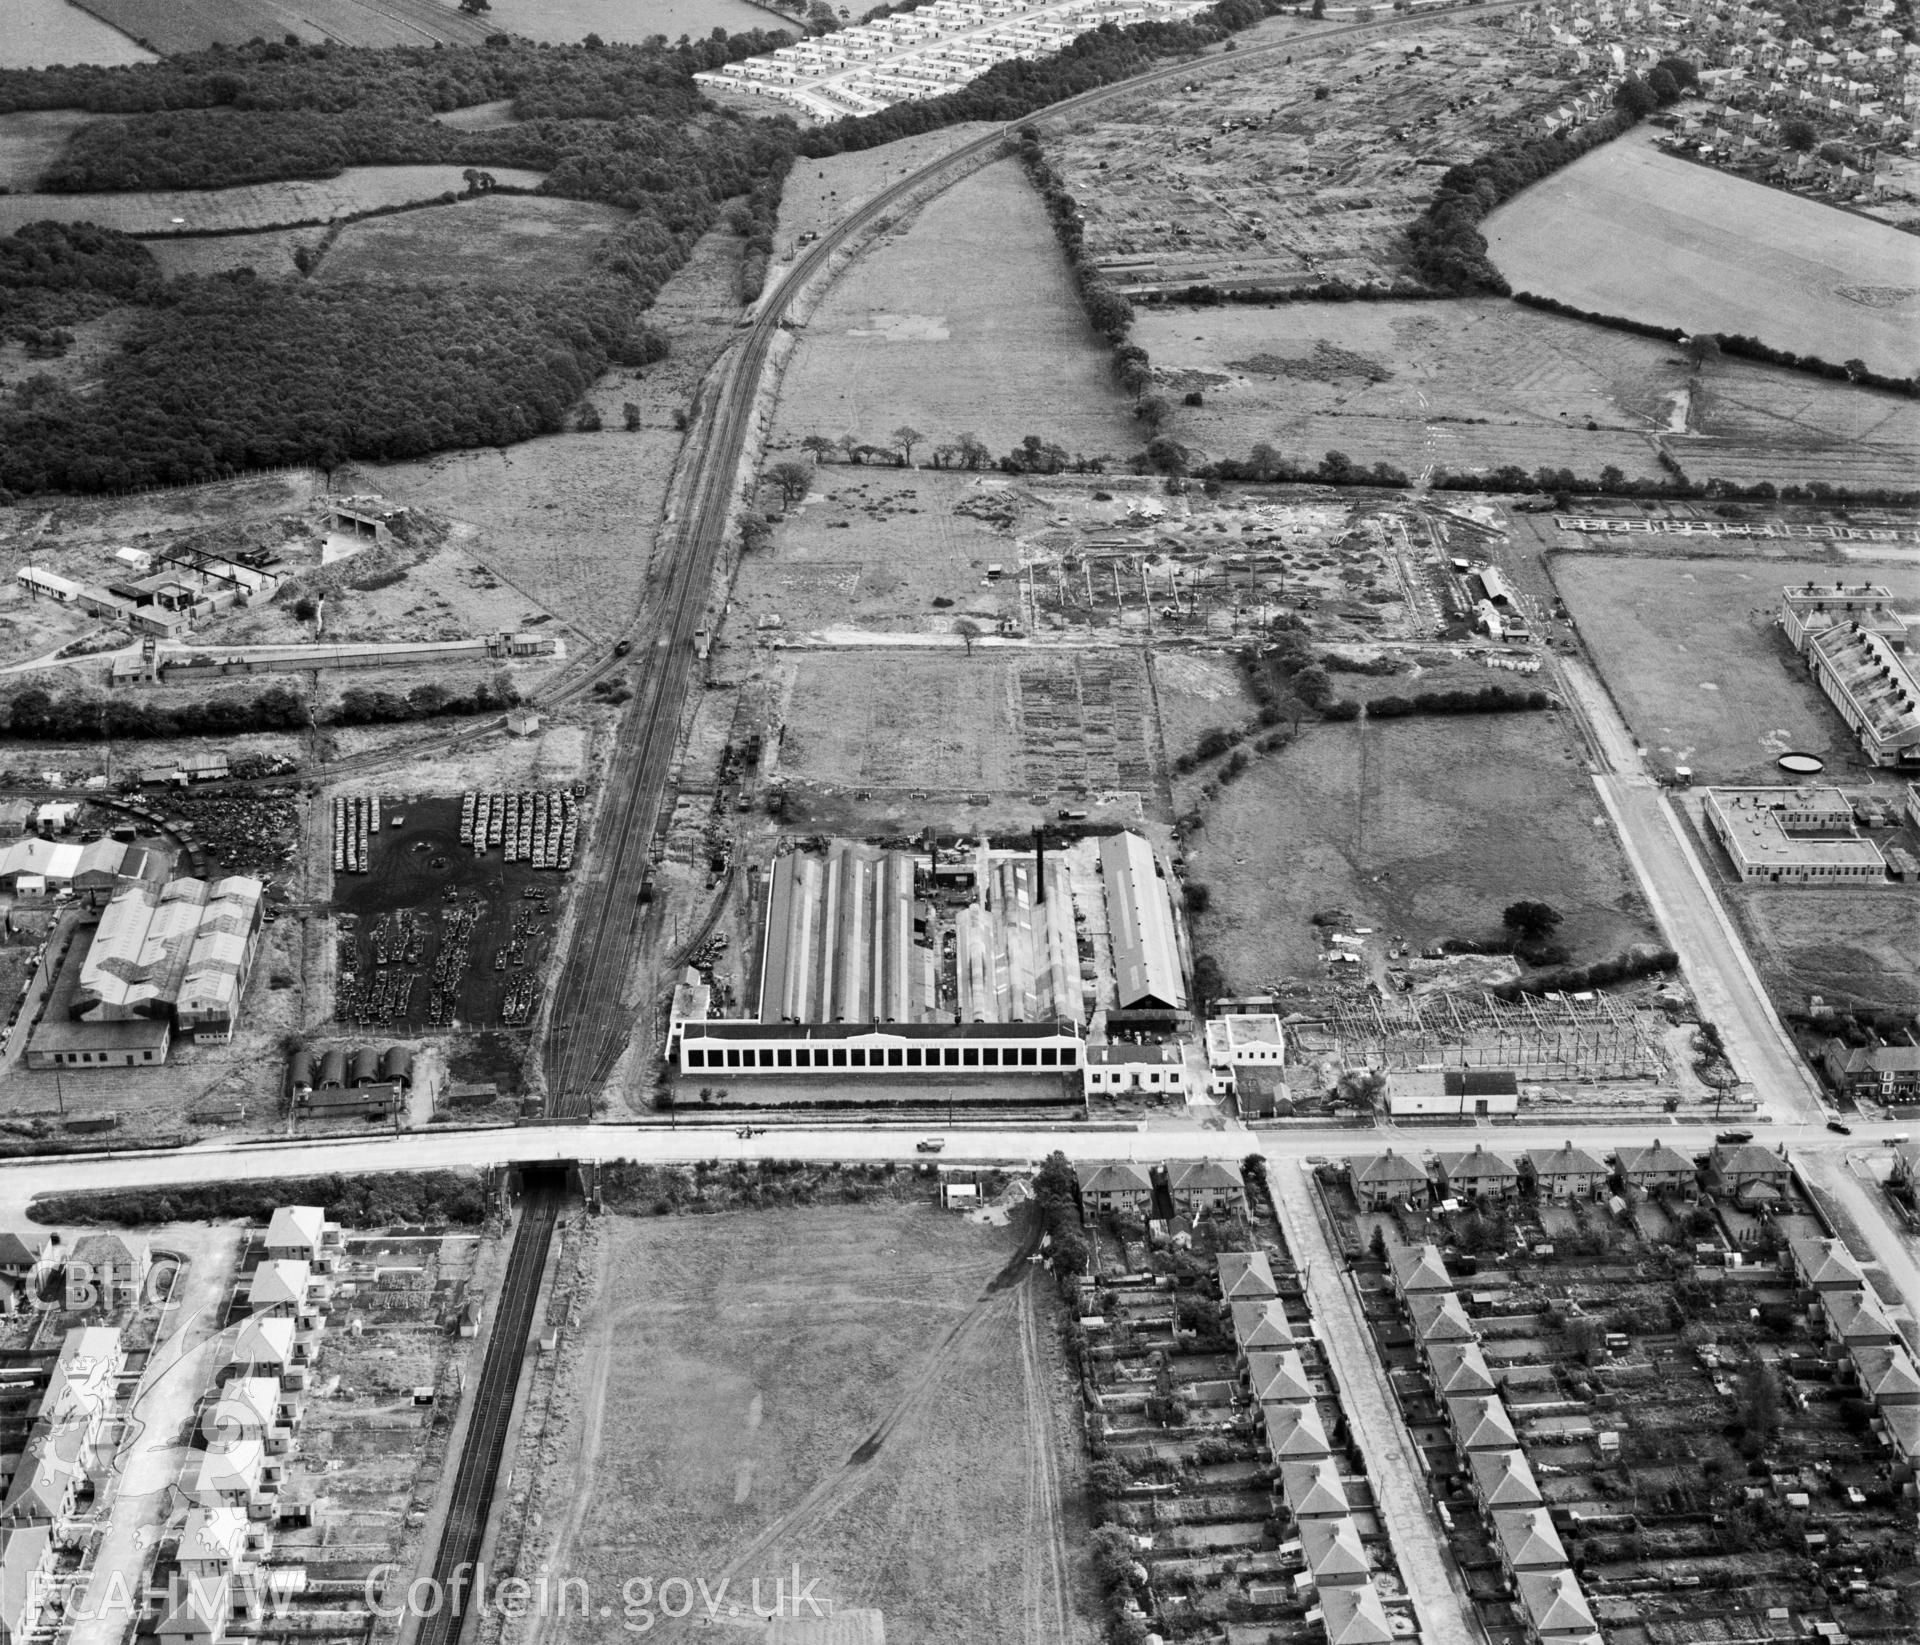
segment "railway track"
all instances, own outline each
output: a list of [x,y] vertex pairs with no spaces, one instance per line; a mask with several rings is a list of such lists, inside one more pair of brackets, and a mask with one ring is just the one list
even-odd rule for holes
[[[869,199],[805,250],[769,295],[722,369],[688,508],[674,525],[663,562],[667,583],[628,660],[640,665],[636,696],[621,726],[594,832],[593,859],[576,895],[584,900],[556,986],[543,1053],[549,1118],[586,1119],[631,1038],[636,1014],[622,1001],[640,932],[640,894],[666,793],[673,750],[693,670],[695,636],[731,510],[733,491],[769,351],[794,299],[847,243],[950,172],[949,183],[1000,153],[1015,125],[1055,120],[1168,81],[1248,67],[1273,56],[1316,51],[1329,41],[1404,27],[1410,18],[1397,14],[1385,20],[1345,25],[1302,37],[1167,64],[1052,105],[950,151]],[[1497,0],[1473,8],[1477,16],[1510,9],[1524,0]]]
[[468,1580],[479,1559],[495,1489],[508,1440],[512,1414],[552,1236],[564,1195],[564,1179],[556,1169],[527,1175],[520,1222],[495,1307],[494,1319],[478,1379],[470,1392],[471,1416],[456,1468],[451,1498],[430,1573],[444,1602],[433,1615],[421,1615],[412,1645],[458,1645],[465,1614],[475,1608],[478,1598],[463,1588],[457,1613],[453,1601],[455,1580],[464,1574]]

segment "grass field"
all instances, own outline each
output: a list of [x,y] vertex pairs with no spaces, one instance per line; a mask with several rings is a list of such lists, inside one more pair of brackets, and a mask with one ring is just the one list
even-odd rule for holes
[[683,34],[702,39],[718,26],[730,33],[785,27],[797,37],[799,25],[743,0],[648,0],[642,5],[630,0],[495,0],[484,19],[487,30],[502,30],[544,42],[573,44],[592,32],[609,42],[638,43],[657,33],[676,41]]
[[519,196],[493,196],[349,224],[328,250],[320,271],[325,279],[388,279],[413,282],[514,284],[575,278],[587,274],[598,243],[629,214],[616,208],[572,200]]
[[[0,189],[13,194],[33,191],[46,167],[63,152],[69,137],[81,126],[118,117],[75,110],[27,110],[0,114]],[[73,11],[73,16],[84,17],[83,13]],[[65,0],[56,0],[66,10]]]
[[1788,583],[1846,575],[1884,582],[1899,594],[1920,599],[1920,570],[1876,565],[1849,570],[1829,561],[1645,558],[1569,553],[1552,560],[1554,579],[1575,617],[1579,631],[1636,737],[1668,761],[1691,766],[1700,782],[1786,781],[1774,764],[1779,754],[1796,749],[1826,758],[1833,776],[1859,765],[1856,742],[1775,626],[1780,589]]
[[[39,220],[88,221],[134,235],[162,235],[186,231],[263,229],[314,220],[323,221],[374,208],[431,199],[465,189],[460,167],[435,165],[348,168],[335,178],[322,181],[289,181],[218,190],[151,191],[65,195],[19,195],[0,197],[0,234],[9,234],[22,224]],[[541,173],[498,167],[493,175],[503,184],[531,188],[541,180]]]
[[[1858,357],[1883,374],[1910,375],[1920,367],[1920,240],[1895,229],[1661,153],[1646,138],[1630,136],[1594,151],[1495,212],[1484,225],[1493,259],[1516,290],[1532,290],[1588,309],[1686,328],[1756,336],[1770,345],[1839,362]],[[1850,299],[1845,293],[1883,287],[1885,305]]]
[[[887,1638],[927,1645],[1026,1640],[1092,1645],[1084,1569],[1067,1544],[1082,1518],[1068,1383],[1053,1339],[1058,1308],[1044,1275],[1018,1259],[1016,1237],[911,1204],[876,1204],[689,1217],[606,1219],[596,1297],[583,1323],[575,1402],[546,1479],[543,1559],[556,1574],[584,1577],[596,1600],[634,1577],[728,1580],[743,1617],[754,1578],[767,1609],[774,1576],[799,1568],[838,1619],[834,1640],[879,1637],[859,1611],[878,1612]],[[604,1640],[612,1623],[571,1618],[547,1623],[542,1645]]]
[[1858,1003],[1911,1010],[1920,1007],[1920,956],[1913,939],[1920,926],[1920,893],[1910,886],[1889,885],[1871,890],[1793,890],[1742,888],[1731,893],[1743,910],[1742,923],[1769,991],[1780,1010],[1804,1011],[1809,995],[1819,994],[1838,1007]]
[[357,47],[428,46],[438,43],[478,45],[495,25],[477,16],[467,16],[446,0],[84,0],[88,12],[165,54],[197,51],[216,43],[237,46],[257,37],[278,41],[290,33],[311,43],[326,40]]
[[155,61],[156,54],[138,45],[133,38],[65,0],[9,0],[0,32],[0,68],[34,68],[50,66],[90,64],[106,66]]
[[[998,455],[1033,433],[1072,452],[1126,454],[1145,443],[1110,375],[1107,349],[1085,321],[1042,205],[1015,161],[993,163],[941,195],[845,273],[804,329],[784,380],[774,440],[789,447],[810,432],[882,442],[893,428],[909,423],[940,443],[973,431]],[[989,266],[978,255],[985,244],[994,248]]]
[[1549,900],[1566,918],[1555,939],[1580,958],[1592,958],[1657,936],[1561,715],[1531,713],[1308,727],[1291,746],[1255,762],[1207,811],[1205,826],[1189,847],[1190,876],[1212,887],[1212,910],[1195,923],[1194,946],[1220,960],[1233,992],[1254,992],[1290,976],[1317,976],[1320,943],[1307,921],[1329,905],[1350,910],[1356,921],[1419,947],[1447,936],[1485,937],[1497,933],[1501,908],[1522,896]]
[[242,267],[251,267],[260,278],[288,280],[302,277],[294,259],[297,249],[304,246],[317,251],[325,230],[312,226],[298,229],[268,229],[257,233],[155,237],[144,243],[165,276],[216,274]]
[[1863,484],[1906,484],[1920,440],[1920,403],[1745,362],[1721,360],[1698,381],[1673,346],[1545,314],[1494,298],[1446,303],[1368,303],[1141,310],[1134,329],[1171,396],[1202,392],[1204,407],[1177,406],[1174,435],[1213,454],[1240,456],[1263,439],[1289,455],[1317,458],[1331,448],[1368,463],[1384,460],[1415,476],[1431,465],[1458,471],[1502,466],[1569,468],[1586,478],[1612,463],[1630,476],[1657,474],[1656,434],[1692,476]]

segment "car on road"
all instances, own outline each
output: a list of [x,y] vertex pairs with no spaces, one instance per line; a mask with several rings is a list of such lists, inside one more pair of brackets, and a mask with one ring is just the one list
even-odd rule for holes
[[1729,1129],[1716,1134],[1716,1143],[1724,1145],[1735,1145],[1747,1143],[1753,1140],[1754,1133],[1749,1130]]
[[937,1137],[921,1139],[916,1145],[918,1153],[935,1154],[942,1152],[945,1146],[945,1139]]
[[615,645],[613,654],[617,657],[624,657],[631,651],[633,642],[629,639],[622,639]]
[[1839,1120],[1835,1119],[1827,1122],[1826,1127],[1829,1131],[1843,1135],[1850,1135],[1853,1128]]

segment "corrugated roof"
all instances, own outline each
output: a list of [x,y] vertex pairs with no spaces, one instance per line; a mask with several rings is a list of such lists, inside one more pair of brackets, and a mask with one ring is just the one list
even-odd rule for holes
[[1141,836],[1126,832],[1101,840],[1100,859],[1107,900],[1109,929],[1118,1002],[1123,1009],[1149,1003],[1167,1009],[1184,1009],[1187,1001],[1167,885],[1158,872],[1151,846]]

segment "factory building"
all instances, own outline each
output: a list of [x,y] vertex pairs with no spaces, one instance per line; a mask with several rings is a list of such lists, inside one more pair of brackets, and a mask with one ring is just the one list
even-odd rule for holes
[[931,1071],[1057,1073],[1080,1068],[1083,1049],[1077,1030],[1069,1023],[766,1024],[711,1019],[701,1024],[683,1024],[680,1055],[683,1072],[896,1073]]
[[1894,598],[1889,588],[1879,584],[1809,583],[1783,588],[1782,628],[1797,652],[1804,654],[1811,639],[1842,623],[1861,622],[1875,627],[1890,623],[1904,633],[1905,626],[1894,614]]
[[1079,1021],[1084,1010],[1069,875],[1058,860],[1001,857],[983,865],[987,898],[960,910],[955,922],[959,1017],[966,1022],[1010,1022]]
[[882,1023],[919,1021],[926,1017],[932,991],[933,951],[914,943],[914,858],[902,851],[880,852],[847,842],[837,842],[825,857],[799,852],[777,858],[771,872],[759,1012],[761,1023]]
[[1920,767],[1920,681],[1908,650],[1908,631],[1905,624],[1892,617],[1882,620],[1852,619],[1809,636],[1805,651],[1813,677],[1855,734],[1872,765],[1880,766]]
[[1125,1010],[1183,1011],[1187,1001],[1168,883],[1148,842],[1138,834],[1123,833],[1101,840],[1100,861],[1105,890],[1118,1007]]
[[1885,861],[1875,843],[1856,834],[1852,805],[1840,790],[1828,788],[1754,787],[1707,789],[1703,812],[1711,833],[1722,845],[1742,880],[1780,884],[1879,883],[1885,880]]

